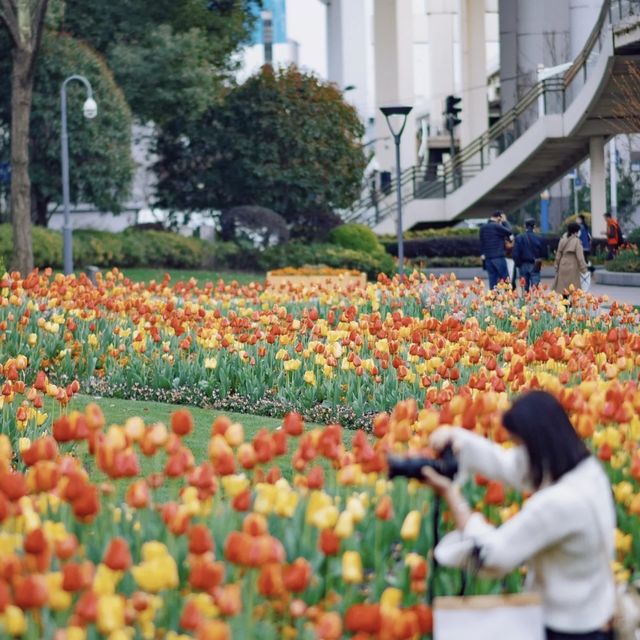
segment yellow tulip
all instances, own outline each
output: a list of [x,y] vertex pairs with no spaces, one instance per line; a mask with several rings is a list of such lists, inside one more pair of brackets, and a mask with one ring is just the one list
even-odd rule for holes
[[382,611],[389,610],[394,610],[400,608],[403,593],[401,589],[391,587],[387,587],[383,592],[380,599],[380,603]]
[[348,584],[358,584],[363,582],[363,570],[361,557],[358,551],[347,551],[343,554],[342,561],[342,579]]
[[101,633],[106,634],[110,634],[124,627],[125,623],[125,608],[124,599],[118,595],[106,595],[99,597],[97,605],[97,626]]
[[343,511],[339,516],[335,527],[334,532],[339,538],[344,539],[350,538],[353,534],[354,530],[354,520],[351,512],[347,511]]
[[79,626],[69,626],[66,630],[66,640],[86,640],[86,633],[84,629]]
[[245,474],[231,474],[233,475],[222,476],[221,481],[225,494],[232,499],[249,487],[250,483]]
[[8,605],[4,612],[4,627],[7,633],[11,636],[21,636],[26,632],[27,626],[25,617],[22,611],[19,607],[12,605]]
[[418,537],[420,532],[421,518],[419,511],[413,510],[408,513],[402,525],[400,535],[403,540],[416,540]]

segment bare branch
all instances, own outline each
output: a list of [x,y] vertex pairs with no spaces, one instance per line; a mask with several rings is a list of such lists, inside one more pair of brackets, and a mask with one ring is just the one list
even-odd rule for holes
[[17,16],[14,3],[10,0],[0,0],[0,21],[4,23],[15,45],[19,46],[19,38]]
[[610,121],[610,125],[619,133],[625,133],[631,130],[635,131],[640,130],[640,68],[631,61],[627,61],[625,65],[625,73],[620,73],[615,75],[613,81],[617,95],[615,102],[611,111],[613,117]]
[[32,26],[32,54],[28,75],[32,78],[35,71],[35,65],[40,47],[41,43],[49,0],[37,0],[34,16],[34,22]]

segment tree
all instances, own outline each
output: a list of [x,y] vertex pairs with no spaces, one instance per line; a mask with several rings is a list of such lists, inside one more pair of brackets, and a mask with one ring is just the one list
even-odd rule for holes
[[219,96],[221,87],[239,62],[234,56],[240,45],[248,40],[255,13],[252,9],[260,0],[235,0],[214,11],[208,10],[206,0],[112,0],[67,0],[60,29],[84,40],[105,56],[138,119],[162,125],[169,121],[197,117]]
[[253,204],[270,208],[284,217],[295,236],[313,236],[319,228],[308,225],[307,215],[318,221],[326,220],[331,210],[346,208],[359,196],[366,159],[361,143],[364,130],[355,109],[345,102],[338,88],[292,66],[278,71],[266,67],[229,93],[221,104],[212,106],[203,117],[182,128],[166,128],[158,140],[158,205],[175,210],[195,210],[222,209],[243,204]]
[[12,64],[11,81],[11,207],[14,252],[11,266],[25,274],[33,269],[33,253],[31,233],[31,215],[29,161],[30,118],[36,60],[38,56],[49,0],[0,0],[0,24],[4,25],[10,39]]
[[[85,96],[84,88],[73,84],[68,85],[68,123],[70,134],[71,198],[73,202],[93,203],[99,210],[119,212],[122,202],[129,196],[134,167],[130,152],[132,117],[125,99],[101,57],[84,44],[71,37],[48,32],[43,37],[41,54],[34,82],[30,146],[32,197],[32,221],[46,227],[50,215],[49,204],[58,202],[61,195],[60,136],[60,88],[65,78],[75,73],[86,76],[90,81],[99,105],[99,116],[94,120],[88,121],[83,117],[82,106]],[[0,125],[9,121],[9,92],[2,87],[3,63],[0,59]],[[2,158],[2,143],[0,139],[0,161]]]

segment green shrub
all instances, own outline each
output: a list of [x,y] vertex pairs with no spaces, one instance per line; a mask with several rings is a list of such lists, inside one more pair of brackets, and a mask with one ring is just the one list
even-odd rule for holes
[[[36,267],[44,267],[51,266],[54,268],[61,268],[63,263],[62,244],[62,233],[38,227],[33,227],[32,232],[34,259],[34,263]],[[11,224],[0,224],[0,258],[6,267],[10,265],[13,247]]]
[[638,246],[640,246],[640,227],[637,227],[631,231],[627,236],[627,241]]
[[205,251],[202,266],[206,269],[216,270],[247,271],[255,271],[259,270],[258,261],[261,252],[257,249],[249,249],[240,246],[234,242],[215,242],[208,245]]
[[640,273],[640,254],[637,248],[632,248],[619,251],[615,258],[606,264],[607,270],[616,272],[633,273]]
[[124,266],[124,258],[125,254],[123,245],[122,234],[116,234],[102,231],[88,230],[78,230],[73,232],[73,249],[74,265],[78,267],[84,267],[92,265],[104,268],[115,266]]
[[347,249],[369,253],[379,253],[384,252],[384,248],[373,231],[365,225],[361,224],[344,224],[334,228],[328,233],[328,242],[338,245]]
[[[426,238],[471,237],[477,237],[479,233],[478,228],[462,228],[446,227],[437,229],[426,229],[411,231],[405,231],[402,237],[406,240],[422,239]],[[383,243],[397,242],[397,234],[385,234],[378,237],[379,241]]]

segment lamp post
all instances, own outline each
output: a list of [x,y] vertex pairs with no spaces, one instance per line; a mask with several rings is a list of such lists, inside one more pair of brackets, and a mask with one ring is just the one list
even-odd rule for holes
[[61,145],[62,179],[64,215],[63,238],[63,255],[64,273],[67,275],[73,272],[72,239],[72,229],[70,219],[69,161],[67,119],[67,111],[66,88],[68,83],[74,80],[80,81],[86,87],[87,97],[83,106],[83,113],[86,119],[92,119],[97,116],[98,108],[94,99],[91,85],[85,77],[80,75],[72,75],[63,82],[61,89]]
[[400,143],[402,134],[406,125],[407,117],[413,108],[409,106],[393,106],[391,107],[382,107],[380,109],[386,118],[387,124],[394,139],[396,147],[396,180],[397,202],[397,226],[399,273],[402,277],[403,273],[404,252],[403,241],[402,206],[401,179]]
[[541,213],[540,228],[543,233],[548,233],[550,225],[549,224],[549,210],[550,192],[546,189],[540,194],[541,204]]

